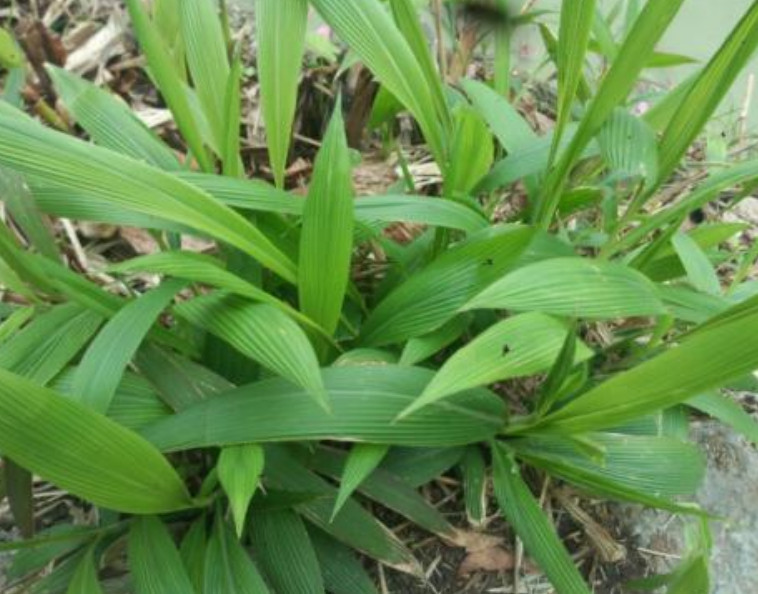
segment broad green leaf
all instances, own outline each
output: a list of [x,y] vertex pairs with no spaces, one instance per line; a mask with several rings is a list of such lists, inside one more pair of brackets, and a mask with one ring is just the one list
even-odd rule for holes
[[661,166],[659,176],[659,184],[664,182],[674,170],[689,147],[732,86],[736,78],[753,54],[758,44],[758,4],[753,3],[747,10],[740,21],[731,32],[719,50],[693,83],[665,130],[660,145]]
[[11,459],[7,457],[3,460],[2,476],[4,481],[5,493],[7,497],[13,521],[23,538],[28,539],[33,537],[35,532],[35,514],[33,496],[33,479],[31,473],[18,465]]
[[65,70],[48,64],[47,69],[64,104],[79,125],[83,127],[95,143],[165,170],[177,170],[180,166],[178,160],[169,147],[165,144],[140,120],[123,100],[80,77]]
[[142,434],[164,451],[170,451],[256,442],[298,441],[323,439],[421,447],[450,446],[480,441],[494,434],[503,424],[503,405],[491,392],[482,389],[464,392],[443,402],[433,404],[401,423],[392,423],[396,416],[418,396],[433,374],[428,370],[387,365],[379,367],[349,367],[331,368],[323,370],[324,384],[330,398],[332,414],[327,413],[300,388],[287,381],[279,379],[267,380],[239,388],[212,400],[202,402],[147,429]]
[[129,12],[135,34],[146,57],[150,73],[165,99],[183,136],[193,155],[204,171],[213,171],[212,163],[205,150],[202,133],[192,109],[184,82],[175,64],[175,60],[156,26],[150,19],[141,0],[127,0],[126,4]]
[[697,396],[687,401],[687,405],[713,417],[728,425],[754,443],[758,444],[758,422],[736,402],[728,396],[723,396],[716,392],[708,392]]
[[183,484],[174,470],[156,449],[137,435],[81,405],[9,372],[0,369],[0,450],[24,467],[72,493],[107,508],[132,513],[162,513],[190,507],[192,503]]
[[179,549],[180,556],[188,576],[194,587],[196,592],[203,592],[204,581],[205,577],[205,560],[207,544],[206,525],[207,520],[206,515],[202,515],[194,521],[182,539]]
[[620,264],[584,258],[557,258],[536,263],[515,270],[480,293],[465,305],[464,309],[506,309],[518,311],[536,311],[579,318],[602,319],[622,317],[659,315],[666,312],[653,283],[637,271]]
[[624,178],[640,178],[649,183],[656,182],[658,175],[658,148],[655,133],[644,121],[630,114],[621,108],[617,108],[600,131],[598,138],[601,154],[613,173]]
[[363,566],[350,549],[316,528],[310,527],[308,532],[319,562],[325,585],[329,591],[335,594],[379,594],[372,580],[367,574]]
[[437,108],[432,91],[426,81],[423,68],[419,64],[410,46],[379,0],[361,0],[357,2],[345,2],[341,0],[311,0],[314,6],[342,40],[355,52],[383,85],[408,108],[418,122],[438,163],[444,168],[445,162],[445,140],[443,130],[437,115]]
[[399,361],[401,365],[413,366],[423,361],[458,339],[465,331],[471,321],[469,317],[464,315],[456,317],[436,330],[433,331],[426,335],[411,339],[406,343]]
[[362,344],[376,346],[399,342],[429,333],[449,321],[466,302],[509,270],[527,247],[533,236],[533,230],[525,227],[493,227],[448,250],[421,271],[416,273],[386,297],[368,317],[361,330]]
[[[560,353],[569,330],[566,325],[554,318],[537,312],[533,312],[509,318],[493,325],[447,359],[419,398],[401,413],[400,418],[404,418],[417,410],[460,391],[516,377],[532,375],[549,369]],[[588,358],[592,353],[581,342],[576,357],[577,362]]]
[[461,447],[429,448],[393,447],[383,462],[381,468],[396,476],[406,483],[414,487],[420,487],[442,475],[456,465],[460,460],[465,450]]
[[261,100],[270,160],[277,186],[283,187],[296,104],[298,88],[304,51],[308,10],[308,2],[304,0],[256,0],[257,52],[258,77],[261,90]]
[[93,547],[89,547],[78,563],[77,568],[67,590],[67,594],[102,594],[103,590],[98,581],[97,569],[95,565],[94,552]]
[[365,479],[375,470],[387,453],[389,445],[366,444],[358,443],[353,446],[347,459],[341,478],[339,490],[333,513],[333,517],[337,515],[346,501]]
[[544,430],[554,433],[573,433],[590,431],[616,426],[651,412],[672,406],[713,388],[719,387],[728,381],[754,371],[758,366],[758,313],[755,309],[740,312],[740,305],[726,311],[721,321],[705,327],[685,338],[680,345],[608,380],[570,402],[562,408],[544,419]]
[[561,4],[559,33],[556,54],[556,61],[558,81],[558,97],[556,129],[553,136],[553,151],[557,150],[564,130],[572,115],[572,109],[583,74],[585,57],[587,50],[594,21],[593,16],[595,12],[596,0],[569,0]]
[[616,107],[622,103],[637,83],[639,74],[648,62],[655,49],[656,44],[680,9],[684,0],[670,0],[663,2],[648,2],[621,46],[613,63],[601,81],[600,85],[568,147],[561,152],[556,164],[543,185],[542,193],[533,217],[542,227],[547,228],[551,222],[566,184],[570,172],[576,161]]
[[303,214],[299,256],[299,274],[298,285],[300,308],[305,315],[312,319],[331,335],[337,328],[350,275],[353,232],[353,195],[350,158],[341,113],[341,102],[338,101],[314,165],[314,170]]
[[323,408],[329,409],[328,397],[324,389],[317,358],[307,337],[301,328],[280,310],[265,304],[254,304],[222,294],[214,294],[187,301],[175,307],[175,312],[193,324],[206,330],[228,343],[240,352],[304,389],[308,395]]
[[572,323],[567,333],[561,350],[540,388],[534,409],[538,415],[545,414],[562,395],[561,389],[568,379],[576,361],[577,355],[577,329],[576,324]]
[[16,309],[13,313],[3,320],[0,326],[0,346],[10,338],[14,336],[25,324],[35,316],[36,310],[34,306],[27,306]]
[[308,501],[296,504],[295,510],[311,523],[339,541],[393,568],[416,575],[420,574],[420,566],[411,553],[394,534],[354,501],[348,500],[339,515],[332,520],[331,516],[337,491],[331,484],[305,468],[296,461],[293,456],[280,446],[267,448],[266,453],[269,464],[267,471],[267,479],[276,487],[289,492],[311,494]]
[[461,462],[466,517],[469,524],[476,528],[483,528],[487,519],[487,488],[488,484],[486,466],[481,449],[476,445],[467,447]]
[[252,256],[287,280],[294,282],[296,277],[295,265],[271,243],[263,234],[240,215],[218,203],[203,191],[167,173],[109,150],[89,144],[22,119],[0,116],[0,163],[32,176],[39,182],[63,189],[65,199],[67,191],[72,191],[88,201],[96,203],[111,203],[127,210],[171,220],[217,238]]
[[718,296],[722,294],[720,282],[711,262],[694,239],[688,235],[680,232],[673,236],[672,244],[686,272],[690,284],[696,289],[705,293]]
[[492,451],[494,462],[494,493],[503,514],[523,542],[525,550],[539,565],[557,591],[563,594],[589,594],[590,590],[579,573],[551,523],[530,491],[520,474],[519,468],[509,451],[499,444],[495,444]]
[[224,175],[231,177],[237,177],[244,174],[244,166],[240,157],[240,146],[241,140],[240,136],[241,116],[241,88],[242,66],[241,56],[237,54],[234,58],[228,77],[224,100],[225,109],[224,116],[224,140],[221,149]]
[[0,64],[4,68],[9,69],[19,67],[23,65],[25,61],[23,52],[15,40],[12,34],[5,28],[0,28]]
[[256,514],[250,523],[250,533],[256,559],[268,581],[277,592],[289,592],[307,594],[323,594],[325,590],[318,560],[303,521],[298,514],[290,510],[283,510]]
[[269,594],[269,590],[255,565],[247,552],[235,537],[233,530],[225,521],[217,512],[214,528],[206,548],[204,594]]
[[178,551],[169,532],[161,520],[153,516],[145,516],[132,519],[128,543],[129,566],[136,594],[164,594],[168,592],[179,594],[194,594],[194,589],[187,574]]
[[245,444],[222,449],[217,464],[218,478],[228,497],[238,537],[241,537],[245,524],[249,503],[259,485],[265,462],[264,451],[260,445],[254,444]]
[[474,109],[463,105],[457,109],[454,115],[454,130],[450,144],[450,160],[445,181],[445,192],[451,196],[468,195],[475,186],[489,170],[493,160],[494,146],[491,135],[484,121]]
[[125,370],[142,342],[160,314],[186,285],[185,281],[168,281],[155,289],[127,304],[106,324],[86,351],[78,368],[71,387],[72,396],[84,405],[100,413],[105,413],[109,408]]
[[415,196],[386,195],[384,196],[362,196],[356,200],[354,206],[356,219],[363,222],[370,223],[375,221],[387,223],[400,222],[413,223],[461,230],[470,234],[480,231],[488,226],[487,218],[466,204],[450,200],[441,200],[429,197]]
[[217,146],[222,147],[226,136],[226,127],[224,119],[226,112],[225,94],[230,71],[225,41],[215,2],[211,0],[183,0],[179,3],[181,36],[185,45],[187,61],[194,86],[206,119],[209,123]]
[[680,569],[670,583],[667,590],[667,594],[707,594],[711,592],[709,570],[709,560],[707,556],[703,555],[698,555]]

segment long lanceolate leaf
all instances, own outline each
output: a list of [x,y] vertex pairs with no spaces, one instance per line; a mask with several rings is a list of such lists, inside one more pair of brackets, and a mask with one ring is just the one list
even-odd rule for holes
[[553,170],[545,182],[540,200],[534,214],[534,220],[544,227],[549,226],[556,210],[571,169],[591,140],[612,112],[626,97],[637,82],[638,75],[645,66],[653,53],[657,42],[666,30],[681,6],[683,0],[668,0],[663,2],[648,2],[623,43],[610,69],[603,79],[596,95],[590,104],[569,146],[560,155]]
[[257,50],[257,61],[262,104],[269,155],[277,186],[283,187],[296,104],[300,68],[304,52],[308,9],[307,0],[256,0]]
[[300,242],[299,273],[298,287],[301,311],[331,334],[336,331],[349,278],[353,235],[353,197],[350,160],[341,112],[341,102],[339,100],[314,166],[314,174],[303,214],[303,223]]
[[213,200],[208,194],[165,172],[106,149],[88,144],[23,119],[0,116],[0,162],[11,168],[34,176],[39,182],[79,194],[93,203],[106,202],[133,211],[175,221],[226,242],[249,254],[287,280],[294,283],[296,276],[294,264],[283,254],[258,230],[241,216]]
[[494,492],[499,505],[504,515],[524,544],[526,552],[537,561],[553,585],[560,594],[589,594],[590,590],[582,578],[551,524],[520,475],[519,468],[509,451],[499,444],[493,444],[494,472]]
[[689,146],[695,138],[731,87],[734,81],[754,52],[758,44],[758,4],[754,2],[721,47],[695,81],[665,130],[660,145],[661,165],[659,179],[659,183],[663,183],[677,165]]
[[203,594],[269,594],[269,590],[255,565],[245,549],[235,536],[219,512],[216,518],[214,530],[206,548],[204,583]]
[[336,515],[344,503],[358,487],[362,481],[366,479],[380,463],[388,451],[389,446],[385,445],[365,444],[356,444],[352,449],[347,459],[341,480],[340,489],[333,514]]
[[11,373],[0,370],[0,451],[31,471],[80,497],[107,508],[130,513],[165,513],[189,507],[193,504],[177,473],[155,448],[137,435],[100,415],[51,391]]
[[131,526],[128,545],[130,568],[136,594],[159,594],[169,592],[180,594],[193,594],[194,590],[175,545],[165,525],[156,517],[147,516],[133,519]]
[[314,6],[337,33],[360,57],[383,85],[409,109],[418,122],[431,149],[440,165],[445,166],[445,139],[432,92],[426,82],[425,76],[406,40],[394,24],[391,17],[378,0],[357,0],[350,2],[339,0],[311,0]]
[[98,412],[105,413],[109,408],[127,365],[159,315],[186,283],[181,281],[171,281],[132,302],[127,305],[107,323],[95,340],[91,343],[78,368],[71,389],[74,398]]
[[758,368],[758,312],[752,310],[740,315],[728,316],[728,309],[723,322],[707,326],[685,338],[682,344],[630,370],[616,376],[575,399],[537,424],[541,431],[566,434],[596,430],[613,427],[655,411],[672,406]]

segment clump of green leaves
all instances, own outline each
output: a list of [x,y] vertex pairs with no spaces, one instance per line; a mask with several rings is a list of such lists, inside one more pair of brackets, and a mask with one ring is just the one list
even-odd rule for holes
[[[61,69],[49,68],[61,99],[91,142],[53,131],[0,100],[0,159],[3,199],[13,224],[0,226],[0,280],[14,300],[0,309],[0,444],[8,494],[19,524],[34,529],[29,517],[32,473],[99,507],[96,524],[56,527],[24,542],[9,575],[19,585],[55,560],[35,591],[101,592],[98,568],[125,549],[134,592],[376,593],[355,551],[397,570],[424,575],[411,550],[361,504],[370,499],[450,542],[462,544],[466,538],[415,489],[456,466],[462,470],[467,516],[475,528],[485,523],[487,485],[491,480],[499,509],[560,594],[590,592],[521,471],[527,466],[594,496],[641,503],[704,519],[708,511],[687,502],[701,479],[704,462],[680,429],[686,406],[717,416],[755,440],[758,432],[743,411],[713,391],[749,377],[758,365],[758,297],[741,272],[727,288],[713,270],[717,246],[742,228],[719,223],[682,233],[682,219],[729,188],[750,188],[758,178],[758,163],[744,160],[708,173],[690,192],[662,208],[656,200],[758,42],[758,4],[750,8],[712,60],[681,88],[663,97],[642,119],[629,113],[639,74],[662,60],[655,48],[683,1],[647,2],[619,42],[598,24],[593,0],[566,0],[557,33],[542,31],[558,70],[557,125],[551,137],[538,137],[514,107],[502,70],[490,81],[442,80],[412,0],[258,0],[259,81],[274,183],[245,178],[239,143],[241,63],[211,0],[156,0],[150,12],[140,0],[126,1],[149,72],[187,145],[182,159],[111,94]],[[440,197],[403,194],[356,197],[339,99],[325,130],[306,199],[287,192],[284,183],[310,8],[314,8],[382,86],[375,109],[387,123],[400,108],[412,115],[443,175]],[[159,238],[160,252],[113,265],[109,271],[129,290],[115,294],[70,268],[46,222],[52,217],[143,227]],[[677,592],[707,591],[706,543],[675,572],[659,581]],[[358,246],[368,246],[389,257],[380,279],[366,287],[350,277]],[[492,387],[501,381],[544,376],[518,415]],[[523,180],[530,206],[503,224],[490,215],[512,196],[505,189]],[[382,233],[392,222],[423,223],[425,231],[403,247]],[[213,239],[219,248],[215,257],[179,250],[183,234]],[[608,69],[595,81],[586,66],[597,46],[604,50]],[[130,279],[142,272],[161,276],[161,282],[140,296]],[[14,43],[1,34],[2,65],[18,69]],[[491,30],[501,67],[509,34]],[[608,340],[589,339],[599,326]]]

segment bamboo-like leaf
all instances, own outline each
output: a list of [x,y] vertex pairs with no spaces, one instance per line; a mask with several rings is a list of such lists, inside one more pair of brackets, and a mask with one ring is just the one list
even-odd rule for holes
[[245,524],[249,504],[259,484],[265,460],[263,447],[256,444],[246,444],[222,449],[218,460],[217,467],[219,480],[229,499],[233,517],[238,537],[241,537]]
[[[494,325],[460,349],[448,359],[427,386],[421,396],[400,414],[401,419],[424,407],[460,391],[515,377],[532,375],[550,368],[560,353],[569,329],[562,322],[541,313],[533,312],[506,319]],[[575,361],[581,361],[591,356],[591,351],[580,342]]]
[[424,71],[417,61],[408,43],[378,0],[362,0],[355,2],[345,2],[341,0],[313,0],[312,4],[336,32],[364,62],[380,82],[409,109],[418,122],[431,149],[441,166],[445,166],[445,139],[439,119],[433,93],[426,82]]
[[477,446],[468,446],[461,462],[461,469],[463,477],[464,500],[467,520],[474,528],[482,529],[487,519],[487,475],[485,462],[481,449]]
[[186,88],[177,68],[174,57],[164,42],[158,29],[148,16],[141,0],[127,0],[126,4],[131,18],[134,31],[148,62],[150,72],[170,108],[176,122],[193,155],[204,171],[212,171],[212,163],[206,152],[201,132],[191,107]]
[[482,389],[465,392],[442,402],[433,404],[401,423],[392,423],[396,416],[417,397],[433,374],[428,370],[387,365],[379,367],[348,367],[330,368],[323,371],[324,383],[330,398],[332,414],[327,413],[300,388],[285,380],[267,380],[239,388],[217,398],[202,402],[145,430],[143,434],[164,451],[170,451],[256,442],[298,441],[323,439],[421,447],[450,446],[475,442],[493,435],[503,424],[503,404],[490,392]]
[[595,0],[571,0],[561,4],[559,33],[556,53],[558,78],[558,99],[556,129],[553,136],[553,151],[557,150],[564,130],[571,118],[571,110],[582,78],[585,58],[594,21],[593,16],[595,12]]
[[205,515],[201,515],[198,519],[194,521],[182,540],[179,549],[180,556],[187,574],[194,587],[196,592],[203,592],[204,581],[205,577],[205,561],[207,544],[206,523],[207,519]]
[[250,525],[251,540],[255,549],[255,557],[268,581],[277,592],[289,592],[307,594],[324,594],[324,586],[319,563],[304,524],[299,515],[289,509],[256,514]]
[[207,545],[205,563],[205,578],[203,590],[204,594],[269,594],[269,590],[255,565],[247,552],[235,537],[233,530],[218,513],[213,531]]
[[349,548],[343,545],[316,528],[309,528],[308,532],[319,562],[325,585],[329,591],[335,594],[378,594],[378,591],[362,565]]
[[288,280],[294,282],[296,276],[294,264],[283,254],[255,227],[238,214],[216,202],[207,194],[167,173],[109,150],[86,143],[22,119],[0,116],[0,162],[11,168],[31,175],[39,182],[62,189],[71,191],[94,203],[108,202],[125,209],[170,220],[215,237],[247,253]]
[[456,110],[454,117],[454,130],[450,145],[450,162],[445,180],[445,191],[453,196],[458,195],[468,195],[475,186],[489,170],[493,160],[494,146],[491,135],[484,121],[474,109],[467,107],[461,107]]
[[16,464],[12,459],[6,457],[3,461],[2,476],[7,497],[13,520],[23,538],[28,539],[33,537],[35,532],[35,513],[33,497],[33,480],[30,472]]
[[758,5],[753,3],[729,35],[721,47],[693,83],[665,130],[660,143],[661,164],[658,183],[663,183],[674,170],[684,154],[720,103],[758,46]]
[[494,470],[494,492],[499,505],[505,517],[523,542],[526,552],[537,561],[557,591],[563,594],[589,594],[590,591],[556,533],[553,526],[544,513],[520,475],[518,466],[510,453],[501,445],[495,444],[493,448]]
[[34,317],[36,310],[34,306],[26,306],[17,309],[0,323],[0,346],[17,333],[27,322]]
[[317,358],[307,337],[297,324],[279,310],[271,306],[263,304],[253,304],[221,294],[213,294],[180,304],[175,309],[176,313],[197,326],[205,329],[228,343],[243,354],[260,363],[275,373],[302,387],[317,404],[326,410],[329,406],[328,397],[324,389]]
[[736,402],[728,396],[723,396],[715,392],[708,392],[697,396],[687,401],[687,405],[713,417],[728,425],[754,443],[758,444],[758,424],[753,417],[749,414]]
[[617,108],[613,113],[601,130],[598,136],[601,154],[613,172],[625,178],[642,178],[648,183],[656,182],[658,175],[658,148],[655,133],[644,121],[630,114],[621,108]]
[[352,250],[353,226],[353,196],[350,159],[341,112],[341,102],[338,102],[314,165],[314,172],[304,210],[300,245],[298,290],[301,311],[325,329],[328,334],[333,334],[337,327],[349,279]]
[[450,344],[460,338],[470,323],[470,318],[467,316],[457,316],[443,326],[428,334],[420,337],[409,340],[406,344],[399,361],[400,365],[406,365],[411,366],[416,365]]
[[190,507],[191,502],[183,484],[174,470],[155,448],[135,434],[94,412],[53,392],[8,372],[0,370],[0,450],[26,468],[76,495],[108,508],[131,513],[162,513]]
[[713,295],[720,296],[722,292],[720,282],[711,262],[692,237],[681,232],[674,235],[672,239],[672,244],[682,263],[691,285],[698,290]]
[[623,265],[584,258],[558,258],[532,264],[516,270],[493,284],[466,304],[464,309],[494,308],[521,311],[536,311],[572,317],[596,319],[663,314],[665,310],[653,284],[641,274]]
[[186,286],[185,281],[169,281],[123,307],[104,327],[86,351],[78,368],[71,387],[73,397],[86,406],[104,414],[109,408],[127,366],[157,318],[174,298],[176,294]]
[[465,447],[428,448],[393,447],[380,467],[413,487],[420,487],[442,475],[456,465],[461,460]]
[[758,368],[758,312],[754,309],[742,312],[737,305],[724,313],[722,319],[690,335],[678,346],[606,381],[572,401],[556,412],[545,418],[544,429],[552,433],[573,433],[590,431],[616,426],[660,409],[670,407]]
[[209,123],[217,146],[223,147],[226,134],[226,128],[224,117],[226,110],[225,93],[230,72],[225,41],[215,2],[211,0],[183,0],[179,3],[181,36],[185,46],[187,61],[195,88],[206,119]]
[[194,594],[194,589],[186,572],[178,551],[165,525],[157,517],[151,516],[133,518],[129,534],[128,551],[132,578],[136,594],[164,594],[168,592],[179,594]]
[[346,501],[365,479],[375,470],[387,453],[389,445],[365,444],[358,443],[354,445],[350,452],[341,478],[339,492],[335,504],[333,517],[337,515]]
[[47,69],[64,104],[79,125],[86,130],[95,143],[165,170],[176,170],[180,168],[179,162],[169,147],[160,140],[134,113],[125,102],[116,96],[77,76],[63,69],[48,64]]
[[67,590],[67,594],[102,594],[103,591],[98,580],[97,571],[95,564],[93,547],[89,547],[78,563],[76,570]]
[[305,45],[308,5],[307,0],[256,0],[257,54],[258,77],[261,90],[261,100],[270,160],[275,179],[278,187],[284,187],[284,176],[292,133],[300,74]]
[[426,334],[438,328],[451,319],[458,310],[470,299],[509,270],[526,248],[534,235],[530,228],[494,227],[474,236],[466,242],[450,249],[421,271],[415,274],[386,297],[368,317],[361,331],[363,345],[378,346],[398,342]]
[[237,177],[244,173],[244,166],[240,157],[240,150],[241,100],[241,88],[242,66],[241,56],[237,54],[234,58],[228,77],[224,102],[225,106],[224,129],[224,141],[222,147],[222,158],[224,175],[231,177]]

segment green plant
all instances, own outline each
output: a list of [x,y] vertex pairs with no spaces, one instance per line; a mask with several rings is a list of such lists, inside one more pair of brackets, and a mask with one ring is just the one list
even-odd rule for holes
[[[758,180],[758,163],[744,160],[710,174],[672,205],[659,205],[660,192],[758,43],[758,3],[752,6],[712,60],[681,90],[674,90],[640,120],[625,110],[641,71],[656,58],[655,46],[683,1],[647,2],[620,43],[603,38],[612,57],[600,80],[589,80],[585,66],[592,43],[593,0],[566,0],[553,54],[558,67],[558,122],[553,138],[538,138],[502,92],[467,78],[451,89],[438,74],[412,0],[311,0],[311,5],[417,123],[443,175],[441,196],[355,197],[339,99],[323,138],[306,199],[285,191],[284,178],[309,9],[306,0],[258,0],[261,92],[275,185],[245,178],[239,148],[241,63],[210,0],[156,0],[150,15],[140,0],[126,1],[152,79],[170,108],[187,147],[182,160],[112,95],[60,69],[49,68],[59,95],[92,143],[49,129],[0,100],[0,156],[5,204],[14,224],[0,226],[2,285],[16,298],[4,306],[0,337],[0,443],[11,500],[20,525],[28,509],[32,473],[99,507],[98,522],[88,527],[62,526],[10,547],[39,552],[28,573],[54,559],[60,560],[32,591],[99,592],[97,568],[126,545],[134,592],[376,592],[350,548],[399,571],[422,573],[410,550],[359,503],[356,492],[457,545],[467,537],[414,490],[452,466],[462,466],[468,517],[481,523],[490,466],[495,498],[503,514],[560,594],[590,592],[534,495],[522,470],[565,481],[589,493],[706,518],[707,512],[676,498],[694,493],[704,468],[695,447],[680,438],[682,405],[712,413],[755,439],[756,429],[745,414],[712,391],[749,376],[758,365],[758,298],[747,291],[725,291],[708,256],[740,227],[716,224],[682,234],[682,218],[731,187],[739,187],[735,202]],[[51,216],[149,228],[161,246],[160,252],[112,265],[108,271],[127,290],[115,293],[70,269],[46,223]],[[350,278],[357,245],[369,245],[387,264],[368,289]],[[488,385],[542,374],[546,377],[519,411]],[[530,207],[502,224],[491,215],[511,195],[502,189],[521,179],[527,189]],[[706,590],[705,545],[669,581]],[[380,232],[395,221],[427,225],[410,245],[400,246]],[[179,250],[182,235],[209,237],[219,246],[215,257]],[[138,297],[129,280],[143,271],[162,276],[162,282]],[[588,338],[598,326],[611,338],[599,343]]]

